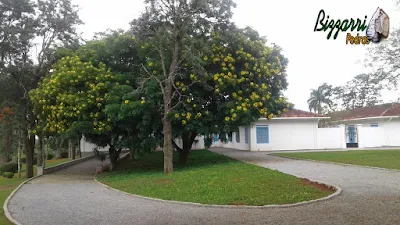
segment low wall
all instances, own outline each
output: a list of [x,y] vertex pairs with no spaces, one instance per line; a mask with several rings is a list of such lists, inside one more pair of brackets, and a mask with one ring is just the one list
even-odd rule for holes
[[[54,166],[46,168],[42,171],[38,168],[38,173],[37,175],[47,174],[52,173],[65,168],[72,166],[77,164],[91,159],[94,158],[94,155],[93,155],[67,162]],[[41,172],[43,173],[40,173]]]
[[382,127],[358,127],[358,140],[359,148],[372,147],[381,147],[387,145],[385,141],[385,129]]
[[340,127],[334,128],[317,128],[317,149],[335,149],[346,148],[345,131],[344,125]]

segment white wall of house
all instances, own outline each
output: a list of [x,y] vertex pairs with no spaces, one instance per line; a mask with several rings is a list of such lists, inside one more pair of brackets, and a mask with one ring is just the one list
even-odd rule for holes
[[[252,151],[264,151],[287,150],[316,149],[325,149],[346,148],[344,125],[337,128],[318,128],[318,119],[308,118],[306,119],[287,119],[263,120],[256,122],[251,128],[251,142],[250,147]],[[257,139],[257,126],[268,126],[269,139],[268,143],[260,143]]]
[[[312,149],[316,148],[316,131],[318,120],[311,120],[307,119],[303,120],[283,119],[278,120],[261,120],[256,123],[251,127],[250,134],[251,138],[251,142],[250,146],[252,151],[261,151],[282,150],[305,149]],[[269,139],[268,143],[259,143],[257,136],[257,127],[268,126]]]
[[[97,145],[87,142],[83,137],[80,141],[81,152],[84,153],[92,152],[93,150],[96,146]],[[97,150],[102,151],[108,151],[109,147],[108,146],[104,148],[100,148]]]
[[335,149],[346,148],[346,143],[345,126],[343,125],[338,126],[340,127],[328,128],[317,128],[317,149]]
[[358,134],[358,144],[359,148],[374,147],[380,147],[385,146],[385,129],[382,127],[367,127],[359,126],[357,130]]
[[[359,148],[377,147],[388,146],[400,146],[400,118],[386,118],[383,117],[379,118],[369,118],[343,122],[344,124],[349,125],[353,125],[357,126],[357,132]],[[371,127],[371,125],[378,126],[376,127]]]

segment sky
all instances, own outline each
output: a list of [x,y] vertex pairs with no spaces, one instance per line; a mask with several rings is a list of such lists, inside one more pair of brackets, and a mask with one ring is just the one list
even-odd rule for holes
[[[283,54],[290,60],[287,71],[289,84],[288,89],[285,93],[290,102],[294,103],[297,109],[308,110],[307,101],[310,94],[310,90],[325,82],[334,85],[342,85],[358,74],[369,71],[362,64],[366,54],[366,45],[346,45],[346,32],[340,32],[336,40],[327,39],[327,32],[313,32],[319,12],[322,8],[326,15],[335,20],[354,19],[360,18],[362,20],[367,16],[367,24],[377,8],[381,8],[389,15],[391,28],[400,26],[400,13],[396,7],[393,0],[366,0],[362,1],[334,0],[299,1],[293,0],[234,0],[238,6],[234,9],[233,21],[240,27],[250,26],[257,30],[262,36],[266,36],[269,42],[279,44],[283,49]],[[79,14],[84,23],[79,29],[85,39],[91,39],[95,32],[101,32],[109,28],[114,29],[129,29],[129,22],[138,17],[144,9],[143,0],[72,0],[80,9]],[[385,91],[382,95],[382,100],[388,102],[396,99],[400,96],[397,91]],[[352,36],[356,36],[358,32],[352,32]]]

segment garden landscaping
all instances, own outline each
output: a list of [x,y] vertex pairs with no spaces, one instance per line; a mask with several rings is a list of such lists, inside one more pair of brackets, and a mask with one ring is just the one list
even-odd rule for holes
[[175,172],[166,176],[163,171],[163,156],[162,152],[158,152],[152,153],[140,159],[131,161],[127,159],[121,162],[116,171],[104,173],[97,176],[97,180],[112,187],[126,192],[143,196],[167,200],[208,204],[227,205],[252,205],[256,206],[274,204],[288,204],[321,198],[332,194],[334,190],[317,185],[312,182],[276,171],[245,163],[205,150],[200,150],[196,151],[192,151],[186,166],[181,166],[175,163]]
[[326,152],[312,152],[290,153],[277,153],[272,155],[287,157],[290,157],[300,159],[307,159],[321,161],[341,163],[356,165],[376,167],[391,169],[400,169],[400,165],[399,161],[400,157],[400,150],[358,150],[356,151],[348,151]]

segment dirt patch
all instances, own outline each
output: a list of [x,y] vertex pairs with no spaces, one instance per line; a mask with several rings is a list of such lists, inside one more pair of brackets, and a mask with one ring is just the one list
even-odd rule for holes
[[313,186],[318,189],[322,191],[329,192],[335,192],[336,190],[336,188],[328,186],[324,184],[316,182],[311,181],[305,178],[301,178],[300,181],[303,186]]
[[0,191],[13,189],[17,187],[17,185],[10,185],[6,186],[0,186]]
[[160,179],[162,180],[158,180],[154,183],[159,184],[163,184],[172,183],[172,180],[168,179]]

